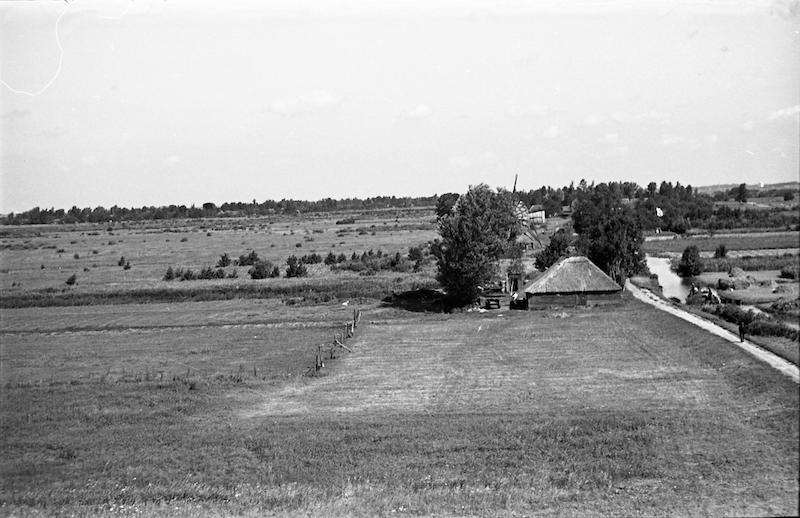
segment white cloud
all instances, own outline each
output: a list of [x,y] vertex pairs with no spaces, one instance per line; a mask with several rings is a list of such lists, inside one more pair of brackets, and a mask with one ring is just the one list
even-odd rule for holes
[[682,137],[677,135],[671,134],[663,134],[661,140],[662,146],[670,146],[674,145],[679,144],[686,140]]
[[461,168],[466,168],[470,167],[472,163],[471,160],[464,156],[453,156],[448,159],[449,165],[454,167]]
[[480,161],[487,163],[495,162],[497,158],[496,154],[494,152],[490,151],[483,151],[485,152],[481,153],[479,157]]
[[619,142],[619,135],[616,133],[611,133],[607,134],[598,140],[598,142],[602,143],[611,144],[615,144]]
[[741,125],[741,129],[745,131],[751,131],[754,129],[755,125],[754,121],[747,121]]
[[595,114],[588,114],[584,119],[583,124],[587,126],[595,126],[599,124],[602,120],[603,119],[599,116]]
[[605,154],[605,156],[610,158],[617,157],[623,157],[628,155],[630,151],[628,146],[616,146],[608,150]]
[[268,109],[272,112],[281,115],[293,115],[311,112],[327,108],[338,104],[342,101],[342,97],[326,91],[315,91],[295,98],[279,100],[271,104]]
[[410,119],[419,119],[426,118],[432,114],[432,109],[428,105],[424,104],[419,104],[413,108],[405,113],[403,117]]
[[550,110],[545,106],[537,104],[531,104],[524,106],[511,105],[507,108],[507,112],[512,116],[517,117],[539,117],[547,114]]
[[548,129],[543,132],[543,137],[550,139],[552,139],[557,138],[560,134],[560,129],[555,125],[551,125]]
[[178,164],[181,160],[181,156],[177,155],[171,155],[164,160],[164,163],[169,166],[172,166]]
[[769,115],[769,120],[771,121],[781,119],[788,119],[793,120],[800,112],[800,105],[795,105],[793,106],[787,107],[776,111]]

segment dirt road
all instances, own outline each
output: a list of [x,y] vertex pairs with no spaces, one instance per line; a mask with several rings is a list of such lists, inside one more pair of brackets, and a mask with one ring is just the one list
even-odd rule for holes
[[674,315],[703,329],[713,334],[729,341],[740,347],[750,354],[788,376],[796,383],[800,383],[800,374],[798,367],[780,357],[757,346],[748,341],[741,342],[737,335],[711,322],[686,311],[680,309],[649,291],[635,286],[628,280],[625,286],[636,298],[657,308]]

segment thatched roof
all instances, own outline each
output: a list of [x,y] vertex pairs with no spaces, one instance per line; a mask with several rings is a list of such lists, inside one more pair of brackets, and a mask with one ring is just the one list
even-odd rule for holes
[[587,258],[582,256],[563,258],[545,271],[543,275],[526,287],[525,292],[532,295],[541,294],[595,292],[619,292],[622,288]]

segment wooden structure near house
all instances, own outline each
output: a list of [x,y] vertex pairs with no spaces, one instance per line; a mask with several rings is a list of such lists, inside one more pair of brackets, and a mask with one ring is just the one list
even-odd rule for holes
[[607,304],[620,302],[622,289],[618,284],[587,258],[582,256],[563,258],[549,268],[538,278],[525,288],[529,309],[543,309],[556,306],[582,306]]

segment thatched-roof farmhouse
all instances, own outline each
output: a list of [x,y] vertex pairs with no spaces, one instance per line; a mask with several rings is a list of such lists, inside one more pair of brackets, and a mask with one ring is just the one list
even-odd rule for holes
[[529,309],[538,309],[554,306],[594,305],[620,302],[622,288],[598,267],[587,258],[582,256],[563,258],[550,267],[538,278],[525,288]]

